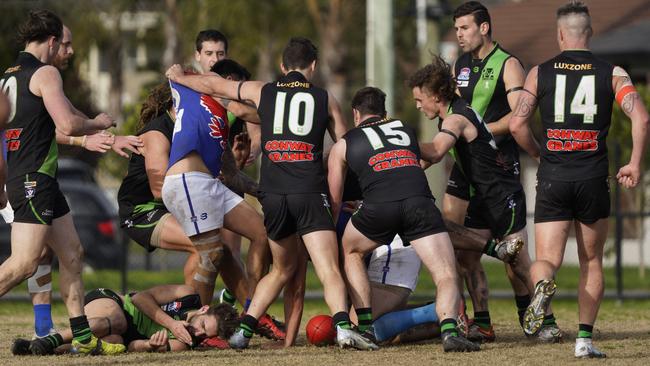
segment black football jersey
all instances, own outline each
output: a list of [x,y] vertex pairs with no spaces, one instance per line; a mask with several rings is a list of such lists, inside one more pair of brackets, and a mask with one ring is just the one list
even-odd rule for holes
[[292,71],[275,82],[263,86],[258,110],[261,120],[261,134],[262,158],[259,191],[281,194],[327,192],[327,185],[323,162],[323,140],[329,122],[328,103],[328,94],[326,90],[315,86],[300,73]]
[[414,130],[399,120],[391,119],[369,118],[355,128],[349,131],[344,137],[346,141],[346,159],[349,169],[357,176],[362,192],[364,202],[389,202],[402,200],[410,197],[421,196],[432,197],[425,174],[420,165],[420,152],[417,138]]
[[6,147],[7,153],[8,179],[36,172],[42,173],[55,178],[57,170],[58,149],[55,137],[55,124],[46,109],[42,98],[35,95],[29,90],[30,81],[34,73],[40,68],[46,65],[30,53],[21,51],[14,65],[6,69],[0,80],[0,88],[9,98],[12,108],[5,134]]
[[576,181],[608,176],[608,164],[606,139],[610,126],[614,92],[612,86],[612,75],[614,66],[596,57],[589,50],[569,50],[538,66],[537,94],[543,129],[540,163],[538,177],[554,180],[567,181]]
[[523,189],[519,181],[518,170],[514,160],[509,154],[502,153],[489,130],[478,114],[461,97],[455,97],[449,106],[448,116],[454,114],[462,115],[472,123],[477,130],[478,134],[476,138],[469,142],[460,136],[451,153],[470,184],[471,194],[489,202],[499,202],[511,195]]

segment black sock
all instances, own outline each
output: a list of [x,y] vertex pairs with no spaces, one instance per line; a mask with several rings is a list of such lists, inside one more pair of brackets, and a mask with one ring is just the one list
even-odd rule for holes
[[530,304],[530,295],[525,295],[521,296],[515,296],[515,301],[516,303],[519,320],[520,326],[523,326],[523,319],[525,312],[527,308]]
[[246,338],[250,338],[254,335],[254,331],[257,327],[258,321],[257,319],[250,315],[246,314],[241,318],[239,327],[243,330],[244,335]]
[[553,313],[552,313],[548,315],[545,315],[543,323],[543,325],[548,326],[557,326],[556,320]]
[[591,339],[592,337],[593,329],[593,325],[583,324],[579,324],[579,329],[577,338],[587,338]]
[[333,324],[335,329],[335,331],[337,326],[342,328],[343,329],[352,329],[350,320],[349,315],[347,312],[339,312],[333,315]]
[[444,339],[444,335],[448,334],[455,337],[459,335],[458,334],[456,327],[457,327],[457,323],[455,319],[451,318],[448,318],[441,321],[440,324],[441,333]]
[[70,318],[70,324],[73,335],[73,339],[78,342],[85,344],[89,343],[92,338],[92,333],[89,326],[87,318],[85,315],[73,318]]
[[52,345],[52,349],[54,349],[63,344],[63,339],[61,335],[57,333],[50,335],[49,335],[40,339],[47,341]]
[[491,326],[491,321],[489,311],[481,311],[479,312],[474,312],[474,323],[478,325],[481,329],[489,329]]
[[372,312],[371,308],[358,308],[360,309],[356,309],[356,311],[358,319],[358,327],[361,332],[365,332],[366,331],[371,327],[372,323]]

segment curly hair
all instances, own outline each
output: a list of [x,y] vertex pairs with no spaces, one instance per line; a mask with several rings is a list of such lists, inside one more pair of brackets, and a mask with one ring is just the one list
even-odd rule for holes
[[431,63],[418,70],[408,79],[407,83],[408,87],[412,89],[418,87],[430,95],[435,95],[447,101],[451,101],[454,97],[456,84],[454,77],[452,75],[450,66],[441,57],[434,55]]
[[218,317],[218,336],[223,339],[229,339],[239,325],[240,319],[235,309],[230,305],[226,303],[222,303],[215,306],[210,307],[207,313],[209,315]]
[[160,84],[153,88],[143,103],[140,114],[137,130],[141,130],[147,123],[166,112],[173,106],[171,91],[169,84],[167,82]]

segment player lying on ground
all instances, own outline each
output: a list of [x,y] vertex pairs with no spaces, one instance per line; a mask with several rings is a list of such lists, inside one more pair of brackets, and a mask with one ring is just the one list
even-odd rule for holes
[[[154,352],[181,351],[199,346],[204,339],[217,336],[226,339],[232,334],[238,323],[236,311],[229,304],[220,304],[214,307],[202,305],[200,297],[192,287],[185,285],[162,285],[140,292],[122,296],[111,290],[102,288],[90,291],[85,297],[85,311],[89,320],[90,328],[94,335],[100,339],[99,344],[90,354],[121,354],[127,349],[131,352]],[[33,340],[15,339],[11,350],[14,355],[54,355],[58,347],[68,344],[72,341],[72,333],[70,329],[65,329],[57,333]],[[101,342],[112,342],[108,348],[100,346]]]

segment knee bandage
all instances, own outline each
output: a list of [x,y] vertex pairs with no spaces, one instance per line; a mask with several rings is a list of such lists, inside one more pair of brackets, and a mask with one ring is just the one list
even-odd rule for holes
[[196,240],[192,240],[199,254],[199,262],[194,276],[194,280],[205,283],[213,283],[218,271],[218,268],[224,254],[224,248],[219,242],[219,236],[217,235],[212,237]]
[[38,265],[36,272],[28,279],[28,291],[31,293],[41,293],[51,291],[52,287],[51,269],[51,265]]

